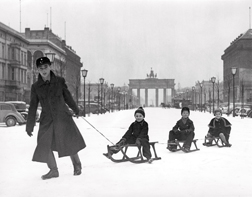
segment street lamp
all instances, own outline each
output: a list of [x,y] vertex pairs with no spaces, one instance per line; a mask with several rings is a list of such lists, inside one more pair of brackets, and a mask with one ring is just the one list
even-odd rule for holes
[[214,84],[216,79],[217,78],[213,77],[212,76],[211,81],[213,84],[213,114],[214,112]]
[[235,76],[237,69],[236,67],[232,67],[231,69],[233,77],[233,117],[235,117]]
[[118,101],[119,101],[118,105],[118,109],[120,112],[120,94],[121,88],[119,86],[117,90],[118,92],[118,97],[119,97]]
[[84,79],[84,96],[83,100],[84,112],[84,118],[86,114],[85,103],[85,79],[87,75],[88,70],[84,70],[86,69],[82,70],[82,75]]
[[102,87],[104,82],[104,78],[100,78],[99,80],[101,85],[101,114],[102,112]]
[[47,52],[46,54],[45,52],[46,57],[50,59],[51,64],[53,64],[55,57],[55,53],[51,52]]
[[200,87],[201,91],[200,95],[201,93],[200,98],[201,111],[202,113],[202,102],[203,104],[202,99],[202,91],[203,83],[200,83]]
[[187,88],[186,93],[186,100],[188,100],[188,94],[189,90]]
[[220,84],[219,83],[219,79],[218,82],[217,89],[218,87],[217,92],[217,96],[218,94],[217,100],[218,98],[217,102],[218,110],[219,108],[219,104],[220,100],[219,95],[219,88]]
[[124,110],[127,108],[126,105],[127,100],[126,99],[127,95],[126,97],[127,93],[128,92],[124,91]]
[[112,113],[113,111],[114,100],[113,97],[113,92],[114,84],[110,84],[112,93],[111,98],[112,96]]
[[192,97],[193,97],[192,101],[193,107],[193,112],[195,110],[194,107],[194,95],[195,87],[193,85],[192,90]]

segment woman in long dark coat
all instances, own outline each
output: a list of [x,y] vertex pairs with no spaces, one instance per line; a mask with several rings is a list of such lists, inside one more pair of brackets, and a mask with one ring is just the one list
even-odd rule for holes
[[37,140],[37,145],[32,160],[34,161],[47,163],[50,170],[47,174],[43,175],[41,179],[47,179],[59,176],[57,165],[52,151],[57,151],[59,157],[70,156],[74,167],[74,175],[78,175],[81,174],[81,163],[77,152],[86,147],[84,140],[73,119],[67,105],[78,115],[79,111],[78,107],[74,101],[65,83],[65,79],[57,76],[51,71],[51,61],[46,57],[42,57],[36,60],[36,64],[39,72],[38,81],[33,84],[31,88],[31,99],[26,127],[26,131],[29,136],[32,136],[33,129],[35,124],[35,120],[38,103],[40,103],[42,110],[40,118],[40,123]]

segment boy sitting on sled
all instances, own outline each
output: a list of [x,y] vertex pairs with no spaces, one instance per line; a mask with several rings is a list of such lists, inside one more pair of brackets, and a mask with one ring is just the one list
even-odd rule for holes
[[213,139],[210,138],[213,137],[220,137],[222,141],[227,147],[231,147],[231,145],[229,142],[229,138],[231,130],[231,126],[230,122],[226,119],[222,117],[222,111],[219,109],[218,109],[214,111],[214,113],[215,117],[211,120],[208,126],[209,126],[209,130],[206,136],[207,139],[208,137],[208,142],[207,142],[202,145],[211,146],[212,144]]
[[[152,156],[150,150],[149,140],[148,131],[148,123],[144,120],[145,114],[145,113],[142,107],[140,107],[134,112],[135,121],[132,123],[127,131],[118,143],[113,147],[111,147],[110,152],[111,155],[116,153],[119,152],[122,147],[127,144],[135,144],[138,146],[143,146],[143,156],[147,158],[148,162],[150,163],[154,160],[150,157]],[[103,154],[108,157],[108,153]]]
[[184,144],[182,148],[183,148],[185,152],[190,152],[190,150],[191,144],[195,135],[194,130],[195,129],[194,126],[193,121],[189,119],[189,117],[190,111],[188,107],[183,107],[181,111],[182,118],[179,120],[178,120],[176,124],[173,128],[169,133],[169,137],[168,142],[167,149],[173,152],[174,151],[176,151],[177,147],[176,145],[170,145],[174,143],[176,139],[180,141],[180,140],[183,141],[185,140]]

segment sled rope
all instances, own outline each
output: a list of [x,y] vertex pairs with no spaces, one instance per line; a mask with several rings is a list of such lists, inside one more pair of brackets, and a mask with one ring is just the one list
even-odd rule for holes
[[114,143],[110,141],[107,137],[96,128],[88,121],[82,116],[81,117],[92,127],[100,134],[108,141],[112,144],[114,145]]

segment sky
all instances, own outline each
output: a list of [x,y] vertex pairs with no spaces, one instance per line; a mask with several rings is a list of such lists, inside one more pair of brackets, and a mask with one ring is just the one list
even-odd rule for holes
[[[206,0],[21,0],[21,33],[27,28],[34,30],[40,30],[47,26],[51,27],[53,32],[66,41],[67,45],[71,46],[81,58],[84,68],[88,70],[86,81],[93,83],[98,82],[102,76],[108,84],[113,83],[117,85],[129,84],[129,79],[145,79],[152,68],[158,79],[175,79],[176,87],[193,87],[197,81],[207,80],[214,76],[221,81],[223,80],[223,62],[221,58],[225,50],[235,38],[249,29],[249,8],[252,2],[245,0]],[[18,31],[20,30],[20,0],[0,0],[1,4],[0,21]]]

